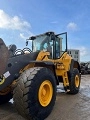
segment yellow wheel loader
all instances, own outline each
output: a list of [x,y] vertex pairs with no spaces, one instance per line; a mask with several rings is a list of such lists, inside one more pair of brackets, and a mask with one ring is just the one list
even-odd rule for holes
[[[18,112],[24,117],[30,120],[44,120],[51,112],[55,103],[56,97],[56,89],[60,82],[62,82],[65,92],[71,94],[77,94],[79,91],[80,86],[81,76],[80,66],[78,62],[73,59],[68,55],[67,50],[67,33],[56,34],[53,32],[46,32],[46,33],[35,36],[30,37],[26,42],[26,43],[29,47],[29,41],[31,41],[32,45],[32,51],[28,48],[24,48],[23,50],[17,49],[10,57],[8,51],[3,41],[2,42],[3,44],[0,43],[0,47],[1,46],[5,48],[0,51],[5,51],[1,53],[3,54],[4,53],[3,57],[1,57],[0,66],[1,64],[0,79],[0,104],[7,102],[13,97],[14,103],[15,106]],[[5,59],[3,63],[2,64],[3,59]],[[5,64],[4,65],[4,66],[1,65]]]

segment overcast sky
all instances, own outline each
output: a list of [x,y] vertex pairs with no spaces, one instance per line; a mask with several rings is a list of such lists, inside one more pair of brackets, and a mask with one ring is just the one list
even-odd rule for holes
[[3,38],[6,44],[7,45],[15,43],[19,49],[25,47],[25,39],[32,35],[35,35],[43,33],[47,31],[54,31],[55,33],[68,32],[68,48],[71,49],[79,49],[80,51],[80,60],[83,61],[90,61],[90,0],[0,0],[0,37]]

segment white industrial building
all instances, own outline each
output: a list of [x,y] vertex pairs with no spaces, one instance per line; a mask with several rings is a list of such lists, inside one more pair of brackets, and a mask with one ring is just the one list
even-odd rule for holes
[[79,62],[80,62],[80,51],[75,49],[68,49],[68,54],[75,60]]

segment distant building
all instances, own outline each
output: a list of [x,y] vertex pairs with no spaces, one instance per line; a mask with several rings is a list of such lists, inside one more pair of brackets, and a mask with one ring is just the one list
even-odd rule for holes
[[80,62],[80,51],[75,49],[68,49],[68,54],[75,60],[79,62]]

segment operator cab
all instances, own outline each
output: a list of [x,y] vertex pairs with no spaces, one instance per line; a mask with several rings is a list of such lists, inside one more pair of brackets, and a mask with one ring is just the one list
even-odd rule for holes
[[[62,54],[66,51],[67,51],[67,33],[65,32],[66,33],[57,34],[56,36],[54,32],[47,32],[44,34],[42,34],[35,36],[30,37],[29,40],[32,40],[32,51],[34,52],[39,51],[43,51],[41,50],[50,52],[50,57],[49,58],[55,59],[60,58]],[[28,41],[25,42],[28,44]]]

